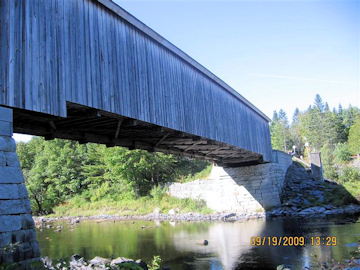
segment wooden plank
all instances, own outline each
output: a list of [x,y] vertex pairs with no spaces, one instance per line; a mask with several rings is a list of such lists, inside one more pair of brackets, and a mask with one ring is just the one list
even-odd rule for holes
[[14,100],[14,106],[17,107],[23,108],[24,104],[23,99],[23,74],[22,70],[23,66],[23,22],[24,4],[22,1],[18,1],[15,6],[15,26],[16,30],[15,39],[15,68],[16,75],[14,89],[15,87]]
[[16,2],[14,1],[10,1],[9,5],[8,26],[8,50],[7,48],[8,54],[6,58],[6,59],[8,63],[7,65],[8,69],[7,88],[7,104],[9,104],[9,106],[14,106],[15,84],[15,72],[16,74],[15,67],[16,69],[15,62],[15,52],[16,50],[15,35],[17,35],[17,31],[15,23],[16,18],[15,17],[15,10]]
[[0,1],[0,30],[1,28],[0,35],[0,67],[1,65],[0,72],[0,104],[7,105],[7,100],[8,78],[7,74],[9,69],[8,66],[8,44],[9,22],[9,8],[10,0],[5,1]]

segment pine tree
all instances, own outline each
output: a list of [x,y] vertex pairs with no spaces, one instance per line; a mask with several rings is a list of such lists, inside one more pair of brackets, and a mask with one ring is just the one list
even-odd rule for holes
[[324,112],[325,110],[325,106],[322,100],[322,99],[319,94],[316,94],[314,104],[314,109],[318,110],[320,112]]
[[272,146],[273,149],[281,150],[286,152],[287,151],[291,148],[290,144],[290,140],[289,125],[288,120],[286,114],[284,110],[280,109],[279,114],[275,111],[273,115],[273,120],[271,123],[270,127]]
[[360,153],[360,116],[358,117],[357,117],[353,125],[350,127],[349,132],[349,136],[348,143],[352,154],[356,154]]

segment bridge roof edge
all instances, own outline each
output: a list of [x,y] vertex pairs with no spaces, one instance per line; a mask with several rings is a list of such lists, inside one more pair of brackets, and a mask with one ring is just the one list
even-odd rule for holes
[[184,52],[152,29],[142,22],[125,10],[111,0],[93,0],[101,4],[113,12],[132,25],[162,45],[201,72],[214,81],[226,90],[231,94],[243,102],[247,105],[260,116],[270,123],[271,119],[267,116],[243,96],[232,88],[222,80],[207,69]]

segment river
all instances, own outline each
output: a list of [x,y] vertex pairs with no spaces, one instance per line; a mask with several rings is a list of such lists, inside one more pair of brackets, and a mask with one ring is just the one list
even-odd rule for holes
[[[286,218],[250,220],[242,222],[180,222],[134,221],[82,221],[78,224],[74,225],[61,221],[54,223],[54,228],[37,230],[37,238],[41,248],[42,256],[48,256],[53,259],[69,258],[73,254],[79,254],[86,259],[91,259],[96,256],[107,257],[126,257],[134,259],[140,258],[149,262],[154,255],[160,255],[163,261],[161,265],[170,266],[172,270],[197,269],[201,270],[236,269],[275,269],[279,265],[289,266],[293,269],[300,269],[333,260],[340,261],[350,259],[357,249],[360,238],[360,217],[351,216],[328,219],[318,219],[309,217],[302,219],[284,219]],[[294,240],[293,246],[275,245],[283,236],[288,236],[289,243]],[[295,246],[296,237],[303,237],[305,244]],[[251,237],[258,237],[258,245],[251,245]],[[55,232],[57,225],[63,225],[61,232]],[[205,246],[200,244],[205,238],[210,243]]]

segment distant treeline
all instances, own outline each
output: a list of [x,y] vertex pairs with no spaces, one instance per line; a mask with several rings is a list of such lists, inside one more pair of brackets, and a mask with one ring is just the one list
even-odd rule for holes
[[[314,101],[314,104],[309,106],[307,110],[301,112],[297,107],[293,115],[291,124],[286,114],[281,108],[279,112],[275,111],[270,126],[272,145],[274,149],[282,150],[286,152],[292,151],[295,144],[300,155],[307,157],[309,151],[320,151],[322,156],[324,167],[325,176],[334,180],[340,177],[337,165],[344,164],[349,161],[351,156],[360,153],[360,109],[351,105],[345,109],[340,105],[337,109],[330,109],[328,104],[317,94]],[[360,179],[356,180],[360,183]]]
[[99,144],[82,144],[72,141],[56,139],[48,142],[39,137],[34,137],[29,143],[17,143],[17,151],[24,175],[26,185],[28,189],[33,212],[37,214],[47,214],[52,213],[54,207],[76,196],[80,196],[90,202],[106,199],[115,201],[135,199],[142,196],[148,196],[151,189],[167,182],[180,181],[202,170],[208,166],[208,162],[187,159],[159,153],[151,153],[141,150],[130,150],[120,147],[113,147],[109,148]]

